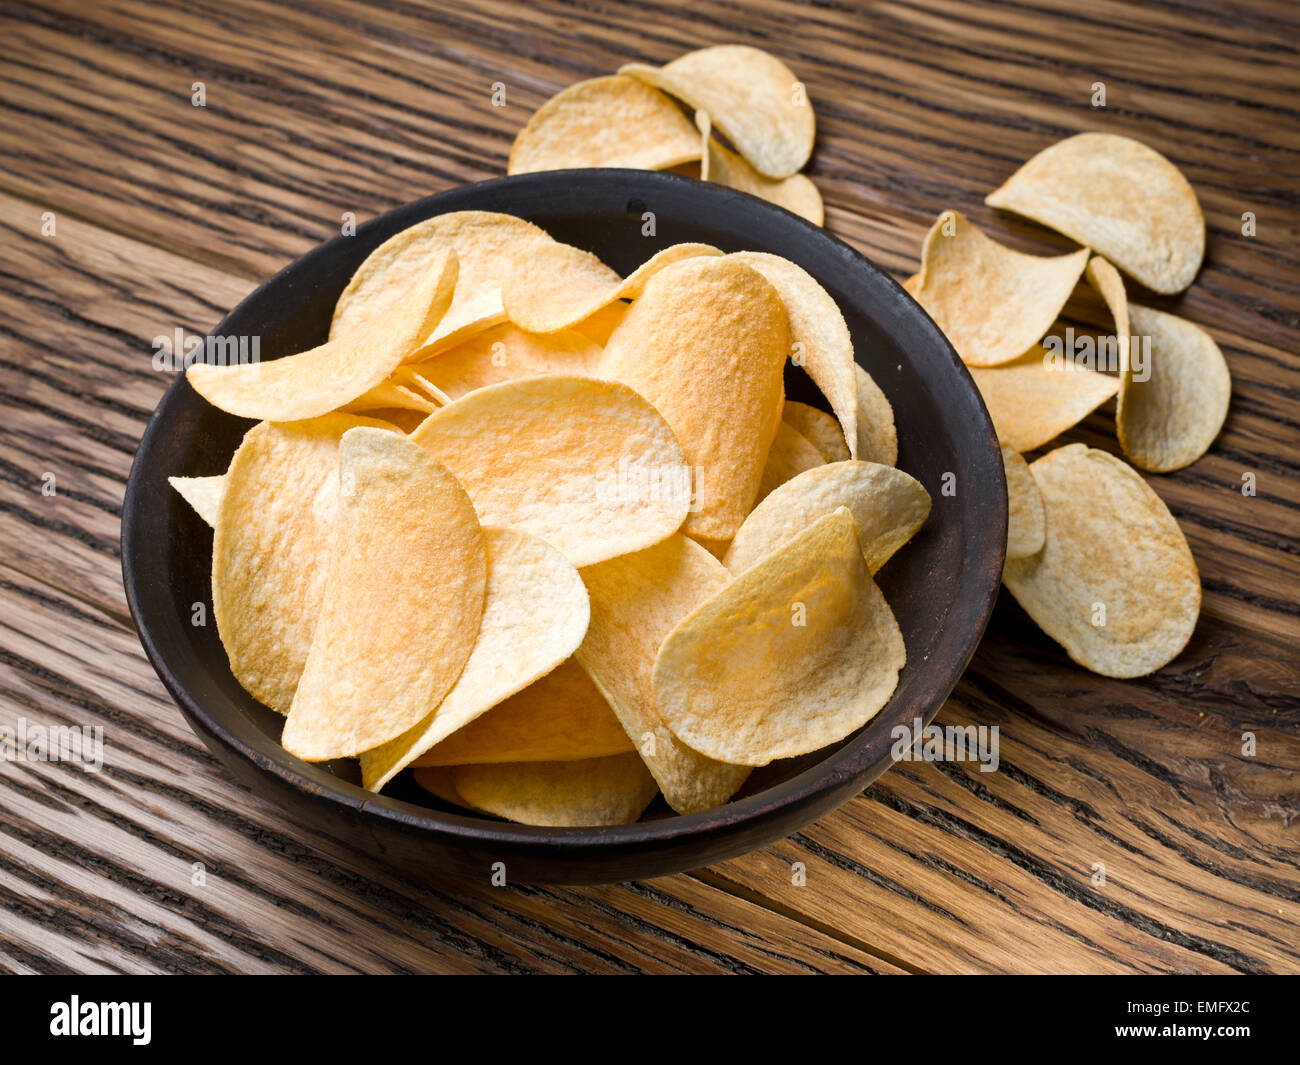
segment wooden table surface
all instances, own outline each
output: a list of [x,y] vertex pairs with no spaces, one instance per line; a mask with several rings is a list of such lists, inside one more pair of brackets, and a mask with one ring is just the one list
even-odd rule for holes
[[[68,764],[0,762],[0,969],[18,972],[596,971],[601,972],[1300,972],[1300,577],[1300,10],[1293,2],[1009,3],[581,2],[425,4],[399,0],[0,3],[0,404],[0,723],[102,725],[107,749],[101,773]],[[1210,227],[1205,269],[1181,299],[1152,301],[1205,325],[1223,348],[1235,380],[1229,421],[1208,457],[1176,474],[1148,478],[1184,527],[1204,580],[1204,610],[1189,648],[1157,676],[1128,683],[1076,669],[1004,594],[978,655],[938,720],[1001,727],[1001,770],[982,775],[973,763],[900,764],[839,811],[780,843],[716,867],[647,882],[580,889],[407,882],[297,825],[227,777],[191,734],[143,656],[124,604],[117,543],[124,481],[144,424],[171,377],[151,368],[151,338],[180,328],[200,336],[270,273],[338,231],[345,211],[364,219],[430,193],[502,174],[513,134],[556,89],[634,60],[661,62],[701,45],[738,40],[775,50],[806,81],[821,133],[810,172],[827,199],[828,228],[901,278],[916,268],[922,236],[939,210],[956,207],[1014,246],[1044,252],[1066,243],[983,206],[983,196],[1041,147],[1086,128],[1137,136],[1178,163],[1196,188]],[[1109,409],[1068,436],[1117,452]],[[1106,83],[1107,107],[1090,106],[1096,81]],[[491,106],[494,82],[507,86],[507,107]],[[1243,473],[1255,474],[1258,495],[1242,496]],[[191,106],[194,82],[204,83],[206,107]],[[1256,235],[1241,235],[1245,211],[1256,215]]]

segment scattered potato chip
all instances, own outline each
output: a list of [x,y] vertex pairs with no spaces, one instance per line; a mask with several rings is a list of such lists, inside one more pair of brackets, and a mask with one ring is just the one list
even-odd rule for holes
[[561,553],[539,538],[508,529],[485,529],[487,553],[487,583],[478,636],[463,670],[446,696],[408,729],[361,755],[363,785],[376,792],[406,766],[567,659],[582,641],[590,616],[588,596],[578,571]]
[[683,743],[710,758],[756,766],[817,750],[846,737],[875,715],[891,698],[906,657],[901,631],[864,561],[853,519],[846,507],[822,517],[683,618],[663,641],[652,672],[655,701],[662,719]]
[[[786,400],[783,410],[783,420],[794,428],[818,449],[825,462],[838,462],[848,460],[850,456],[843,431],[833,416],[820,409],[795,401]],[[856,451],[856,431],[854,437]]]
[[579,567],[640,549],[667,537],[681,526],[691,505],[690,474],[682,449],[667,421],[646,399],[621,383],[573,377],[542,376],[482,387],[430,415],[411,437],[445,465],[466,488],[484,525],[517,528],[545,539]]
[[[847,441],[847,452],[843,457],[856,457],[858,393],[853,343],[846,323],[835,301],[814,278],[799,266],[779,256],[757,252],[740,252],[728,257],[756,269],[777,289],[788,315],[792,356],[814,381],[827,399],[842,429],[841,444]],[[820,448],[827,443],[822,437],[806,431],[803,424],[796,420],[791,423]]]
[[549,334],[529,334],[510,322],[489,329],[427,360],[401,368],[398,373],[418,374],[422,386],[433,385],[449,402],[488,385],[528,377],[546,375],[593,376],[601,354],[601,347],[576,330],[566,330]]
[[564,252],[543,253],[520,263],[505,282],[504,302],[509,319],[523,329],[540,334],[552,333],[580,325],[617,301],[639,297],[650,279],[667,267],[689,258],[720,256],[721,251],[709,245],[687,243],[670,246],[655,255],[622,281],[615,275],[603,278],[591,272],[576,283],[555,260]]
[[1042,498],[1028,464],[1019,453],[1004,445],[1001,447],[1008,497],[1008,520],[1006,558],[1012,559],[1032,556],[1042,549],[1045,539],[1045,513]]
[[699,165],[699,178],[729,187],[758,197],[792,212],[819,226],[824,223],[824,202],[816,186],[806,175],[798,173],[776,179],[765,177],[742,157],[727,150],[712,137],[710,116],[704,111],[697,111],[696,124],[700,129],[702,161]]
[[950,211],[942,213],[927,235],[923,250],[921,275],[912,294],[937,323],[967,365],[985,367],[1002,364],[1021,356],[1048,333],[1085,269],[1089,254],[1086,248],[1064,256],[1046,257],[1023,254],[1002,246],[979,231],[961,213]]
[[[330,333],[331,339],[353,334],[374,318],[383,317],[385,303],[414,291],[449,248],[454,250],[460,267],[454,298],[444,317],[421,340],[418,358],[427,357],[505,319],[501,290],[503,280],[517,263],[552,250],[556,242],[544,230],[518,217],[493,212],[461,211],[436,216],[401,231],[379,246],[359,267],[337,302]],[[575,260],[584,275],[592,268],[587,260]],[[556,258],[560,265],[569,265],[569,258],[558,252]]]
[[1118,378],[1078,366],[1066,360],[1053,360],[1045,349],[1038,347],[1010,364],[988,368],[971,367],[971,373],[985,403],[1000,442],[1019,452],[1032,451],[1053,439],[1080,421],[1118,391]]
[[618,72],[635,77],[674,95],[696,110],[705,112],[737,149],[761,174],[771,178],[784,178],[799,171],[811,156],[815,135],[815,118],[803,85],[778,58],[755,48],[739,45],[719,45],[688,53],[659,68],[642,64],[628,64]]
[[345,432],[358,426],[380,426],[379,422],[358,416],[331,414],[313,420],[277,424],[261,422],[246,433],[231,462],[214,528],[211,581],[214,619],[234,677],[253,697],[281,714],[288,711],[308,655],[325,588],[324,560],[332,541],[337,505],[339,441]]
[[731,579],[726,569],[703,548],[688,538],[677,534],[646,550],[612,559],[581,571],[591,598],[592,616],[587,635],[575,655],[601,690],[671,806],[681,814],[712,808],[726,801],[746,780],[750,769],[715,761],[683,745],[666,725],[655,706],[652,677],[656,654],[665,636],[686,615],[725,587]]
[[304,352],[268,361],[220,366],[195,362],[185,374],[191,386],[214,406],[238,416],[273,421],[293,421],[324,415],[353,401],[380,384],[419,347],[422,340],[448,311],[457,282],[456,252],[445,249],[428,264],[428,273],[386,308],[384,314],[369,321],[355,331]]
[[907,278],[902,284],[903,289],[915,297],[920,280],[921,274],[918,272]]
[[416,769],[415,780],[435,795],[469,808],[524,824],[548,827],[573,827],[630,824],[636,821],[657,793],[654,781],[636,754],[621,754],[608,757],[575,761],[539,762]]
[[225,489],[226,475],[198,477],[168,477],[169,483],[211,528],[216,526]]
[[487,545],[469,497],[451,474],[425,451],[399,433],[365,427],[346,431],[339,447],[338,511],[318,621],[281,740],[286,750],[309,762],[357,756],[401,734],[430,713],[454,686],[478,639],[487,582]]
[[805,471],[824,465],[826,461],[825,456],[805,437],[782,419],[771,445],[760,481],[760,486],[756,498],[756,505],[761,502],[774,490]]
[[1031,218],[1091,248],[1155,292],[1170,294],[1186,289],[1199,271],[1205,248],[1205,223],[1196,194],[1181,172],[1163,156],[1138,141],[1112,134],[1082,133],[1044,149],[1017,170],[1001,187],[986,197],[986,204]]
[[684,531],[711,539],[730,539],[753,505],[780,414],[783,394],[782,369],[789,345],[787,314],[778,292],[758,271],[732,258],[696,257],[667,266],[652,278],[606,346],[599,367],[600,376],[623,382],[641,394],[661,412],[682,446],[687,461],[696,471],[696,507],[685,520]]
[[1120,369],[1122,379],[1124,368],[1128,366],[1130,339],[1130,326],[1127,297],[1122,278],[1113,265],[1099,256],[1093,256],[1086,267],[1085,274],[1090,286],[1101,295],[1112,317],[1115,328],[1115,339],[1119,354]]
[[609,167],[661,170],[700,159],[700,144],[689,120],[669,97],[642,81],[618,74],[579,82],[563,90],[543,104],[515,138],[506,173],[513,174],[572,168]]
[[850,460],[823,465],[800,474],[776,489],[755,508],[742,525],[723,561],[733,576],[745,572],[826,515],[843,507],[850,511],[869,571],[874,574],[924,524],[932,505],[926,489],[911,476],[891,466]]
[[550,672],[447,737],[411,763],[414,767],[512,762],[569,761],[608,756],[633,751],[632,744],[606,700],[576,660],[570,657]]
[[1052,451],[1029,466],[1046,508],[1046,532],[1043,550],[1032,556],[1007,561],[1003,581],[1030,617],[1080,665],[1104,676],[1127,678],[1149,674],[1167,664],[1185,647],[1197,623],[1201,594],[1199,574],[1184,535],[1163,502],[1127,464],[1103,452],[1076,443]]
[[1116,417],[1119,440],[1126,456],[1141,469],[1163,473],[1183,468],[1200,458],[1212,445],[1226,418],[1231,392],[1231,378],[1222,352],[1207,332],[1191,322],[1171,314],[1132,304],[1128,305],[1135,337],[1139,344],[1149,337],[1149,377],[1142,382],[1129,370],[1124,373],[1120,387]]
[[856,457],[860,460],[886,465],[895,465],[898,458],[898,439],[892,406],[883,392],[865,369],[855,363],[855,372],[857,395],[857,416],[856,420],[857,452]]

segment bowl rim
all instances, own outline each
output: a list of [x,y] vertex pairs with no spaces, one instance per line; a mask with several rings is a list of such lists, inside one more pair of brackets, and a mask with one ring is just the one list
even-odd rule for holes
[[[125,487],[120,540],[124,588],[132,620],[151,665],[192,726],[197,723],[235,752],[305,796],[335,804],[341,810],[379,817],[405,829],[430,834],[448,846],[490,845],[536,851],[558,847],[578,857],[650,844],[665,847],[708,840],[760,824],[774,811],[809,806],[855,780],[868,781],[891,747],[890,733],[878,728],[888,704],[837,750],[794,775],[753,794],[708,810],[615,826],[542,827],[449,812],[370,792],[290,754],[233,705],[210,711],[181,683],[142,614],[132,548],[146,494],[140,490],[143,458],[152,448],[165,409],[188,384],[180,372],[158,402],[140,438]],[[695,186],[691,194],[731,201],[739,198],[747,209],[779,214],[784,225],[797,224],[813,242],[826,242],[842,257],[886,286],[905,313],[918,317],[939,354],[968,389],[981,422],[966,429],[984,439],[989,454],[997,457],[996,476],[1002,477],[1000,453],[990,418],[969,371],[934,321],[890,275],[838,236],[780,207],[738,190],[667,172],[603,168],[550,171],[500,177],[453,188],[395,207],[358,226],[354,236],[337,235],[298,256],[243,297],[209,333],[221,335],[227,321],[309,261],[326,257],[364,233],[387,230],[400,215],[412,218],[397,231],[435,215],[462,208],[441,206],[476,190],[540,187],[556,182],[617,182],[630,198],[675,185]],[[929,654],[927,669],[940,679],[930,705],[916,707],[912,716],[931,721],[961,677],[982,638],[998,597],[1005,550],[1006,488],[994,502],[1001,519],[967,537],[965,570],[982,590],[972,614],[975,620],[960,631],[950,625]]]

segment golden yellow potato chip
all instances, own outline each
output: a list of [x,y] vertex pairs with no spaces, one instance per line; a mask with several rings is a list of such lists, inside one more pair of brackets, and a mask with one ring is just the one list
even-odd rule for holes
[[619,382],[544,375],[491,385],[474,391],[431,414],[410,437],[450,469],[467,490],[484,525],[516,528],[543,538],[580,567],[647,547],[680,528],[691,505],[690,469],[668,421],[643,397]]
[[630,77],[614,75],[579,82],[561,91],[541,106],[515,138],[506,173],[513,174],[572,168],[610,167],[661,170],[699,159],[701,147],[690,122],[673,100],[648,84]]
[[168,477],[169,483],[211,528],[216,526],[227,479],[224,474],[204,477]]
[[906,658],[902,636],[890,609],[868,571],[848,508],[827,514],[739,576],[677,624],[662,642],[653,670],[653,690],[659,714],[682,742],[707,757],[756,766],[820,749],[856,731],[889,701]]
[[[740,252],[728,257],[756,269],[776,288],[786,309],[789,323],[792,359],[808,373],[829,402],[842,429],[841,444],[847,442],[847,453],[841,457],[856,457],[858,392],[853,343],[847,325],[834,300],[816,280],[799,266],[779,256],[757,252]],[[797,419],[791,424],[822,449],[830,441],[807,431]]]
[[578,572],[561,553],[541,539],[511,529],[486,529],[487,581],[481,619],[471,654],[450,691],[409,728],[361,755],[363,785],[377,792],[400,771],[442,741],[549,672],[571,655],[585,635],[590,615],[587,593]]
[[1019,453],[1003,445],[1001,449],[1008,495],[1008,520],[1006,558],[1011,559],[1032,556],[1042,549],[1045,539],[1045,514],[1042,498],[1028,464]]
[[767,456],[755,503],[759,503],[778,487],[803,472],[825,464],[826,458],[809,440],[782,419]]
[[1136,344],[1150,345],[1146,350],[1146,379],[1141,381],[1130,366],[1123,376],[1117,406],[1116,420],[1119,439],[1126,456],[1138,467],[1155,472],[1169,472],[1189,465],[1210,449],[1226,418],[1231,392],[1231,377],[1221,350],[1207,332],[1195,324],[1177,316],[1130,303],[1129,312]]
[[783,393],[782,370],[790,342],[786,311],[777,290],[756,270],[730,257],[695,257],[668,266],[652,277],[605,348],[599,367],[600,376],[623,382],[650,401],[669,423],[696,475],[696,508],[688,516],[683,531],[711,539],[730,539],[752,506],[780,415]]
[[971,373],[987,408],[1000,442],[1019,452],[1030,451],[1040,447],[1076,424],[1118,391],[1118,378],[1080,367],[1071,361],[1052,358],[1045,349],[1038,347],[1010,364],[988,368],[971,367]]
[[213,405],[237,416],[274,421],[290,421],[318,417],[348,404],[385,381],[416,350],[430,330],[445,316],[457,285],[457,261],[455,251],[444,249],[428,265],[428,272],[380,315],[351,333],[304,352],[264,362],[224,365],[194,363],[185,374],[192,387]]
[[554,260],[567,253],[551,250],[520,262],[505,282],[504,303],[509,319],[521,328],[534,333],[544,334],[578,326],[617,301],[639,297],[649,280],[663,269],[685,259],[721,255],[721,251],[708,244],[676,244],[659,252],[622,281],[615,275],[602,277],[592,272],[578,279]]
[[697,111],[696,124],[700,130],[702,159],[697,177],[751,194],[782,207],[819,226],[824,225],[824,204],[820,193],[813,182],[806,175],[797,173],[786,177],[774,179],[764,176],[742,157],[728,150],[714,140],[711,134],[711,120],[706,112]]
[[606,700],[576,660],[570,657],[550,672],[452,734],[411,763],[415,767],[513,762],[569,761],[609,756],[633,751],[632,744]]
[[985,200],[988,205],[1029,217],[1087,246],[1157,293],[1173,294],[1187,287],[1197,274],[1205,249],[1205,223],[1195,192],[1180,171],[1162,155],[1138,141],[1112,134],[1082,133],[1040,151]]
[[342,408],[346,412],[360,412],[399,409],[430,413],[439,406],[433,400],[409,387],[409,377],[406,373],[407,367],[401,366],[388,378]]
[[380,422],[356,416],[332,414],[306,421],[286,423],[259,423],[246,433],[230,464],[214,528],[211,580],[214,618],[234,676],[251,695],[279,713],[287,713],[308,655],[325,589],[325,560],[332,540],[337,506],[339,441],[345,432],[359,426],[381,426]]
[[1115,328],[1115,336],[1122,382],[1124,368],[1128,366],[1130,339],[1130,326],[1127,296],[1122,278],[1113,265],[1099,256],[1093,256],[1086,267],[1085,274],[1090,286],[1101,295],[1111,314]]
[[576,267],[583,278],[595,268],[589,259],[555,251],[556,243],[544,230],[518,217],[493,212],[463,211],[436,216],[401,231],[379,246],[359,267],[336,305],[330,335],[333,339],[354,333],[370,320],[384,316],[385,303],[415,290],[447,249],[454,249],[460,267],[452,305],[420,343],[420,358],[427,357],[505,319],[501,290],[503,281],[517,263],[552,252],[556,269]]
[[654,781],[636,754],[622,754],[609,757],[573,761],[488,764],[415,770],[416,781],[437,796],[474,810],[525,824],[548,827],[576,827],[628,824],[635,822],[657,793]]
[[897,433],[892,406],[883,392],[869,374],[859,365],[855,365],[855,373],[857,396],[857,412],[856,425],[857,447],[856,457],[861,460],[886,465],[896,465],[898,454]]
[[1160,669],[1186,647],[1199,615],[1201,592],[1196,566],[1182,531],[1161,500],[1129,465],[1103,452],[1074,444],[1052,451],[1030,465],[1045,508],[1046,532],[1043,550],[1032,556],[1007,561],[1003,577],[1006,587],[1043,631],[1063,646],[1073,661],[1098,674],[1120,678],[1142,676]]
[[[843,431],[833,416],[820,409],[795,401],[786,400],[783,409],[783,420],[814,445],[821,454],[825,462],[838,462],[848,460],[850,455]],[[856,451],[856,431],[854,437]]]
[[925,238],[922,272],[912,294],[939,326],[967,365],[984,367],[1002,364],[1021,356],[1048,333],[1084,270],[1090,253],[1086,248],[1064,256],[1046,257],[1019,253],[988,238],[956,211],[942,213]]
[[733,576],[745,572],[823,517],[843,507],[850,511],[869,571],[874,574],[923,525],[931,509],[931,498],[920,482],[894,467],[848,459],[820,466],[801,473],[775,490],[754,509],[737,533],[723,561]]
[[527,333],[509,322],[485,331],[427,360],[410,364],[398,371],[418,374],[421,385],[432,385],[449,401],[460,398],[476,389],[500,382],[541,375],[593,376],[602,348],[575,329],[546,334]]
[[762,174],[770,178],[782,178],[797,173],[810,158],[815,137],[815,117],[804,86],[778,58],[758,49],[741,45],[719,45],[684,54],[661,68],[640,64],[625,65],[619,71],[662,89],[699,111],[705,111],[734,146]]
[[688,538],[677,534],[646,550],[616,558],[581,571],[591,598],[592,616],[587,635],[575,655],[604,695],[671,806],[680,814],[716,807],[731,797],[749,775],[749,769],[712,760],[683,745],[666,725],[655,706],[652,679],[655,657],[662,640],[684,616],[727,586],[731,575],[710,553]]
[[487,582],[486,542],[470,499],[451,474],[420,447],[398,432],[358,427],[344,434],[339,449],[338,513],[317,626],[281,739],[284,749],[308,762],[357,756],[403,733],[429,714],[455,684],[478,638]]
[[920,281],[921,275],[919,272],[910,276],[902,283],[902,287],[910,294],[914,296]]
[[609,337],[626,316],[630,304],[621,300],[614,300],[586,318],[574,324],[572,329],[603,349]]

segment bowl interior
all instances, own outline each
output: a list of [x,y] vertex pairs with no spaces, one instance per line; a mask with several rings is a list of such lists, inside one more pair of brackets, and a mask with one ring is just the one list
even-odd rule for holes
[[[877,578],[903,631],[909,658],[892,701],[863,729],[834,747],[759,770],[727,811],[733,821],[778,803],[873,775],[887,764],[894,725],[933,716],[969,660],[993,606],[1001,570],[1006,514],[1001,463],[993,432],[974,385],[941,333],[903,290],[848,246],[795,216],[741,193],[670,174],[603,170],[525,175],[458,189],[403,207],[320,247],[286,268],[242,302],[212,333],[223,337],[258,337],[264,360],[304,350],[325,340],[335,300],[358,265],[382,240],[426,217],[454,210],[500,211],[527,218],[559,240],[590,250],[623,275],[666,246],[685,241],[710,243],[726,251],[755,250],[780,254],[808,270],[835,298],[853,335],[858,358],[894,406],[899,442],[898,466],[922,481],[934,500],[931,516],[919,534],[882,569]],[[378,799],[360,789],[354,762],[311,766],[288,755],[278,744],[283,718],[253,700],[232,677],[211,616],[211,531],[167,483],[170,476],[222,474],[249,423],[208,406],[178,374],[147,428],[129,480],[123,523],[124,570],[131,607],[151,661],[182,706],[279,774],[349,805],[433,827],[557,835],[467,815],[427,795],[406,773]],[[675,817],[659,799],[643,819],[652,834],[688,831],[717,812]],[[787,397],[828,408],[818,390],[800,369],[790,366],[786,376]],[[616,839],[624,829],[572,829],[565,833]],[[195,624],[196,604],[202,604],[206,624]]]

